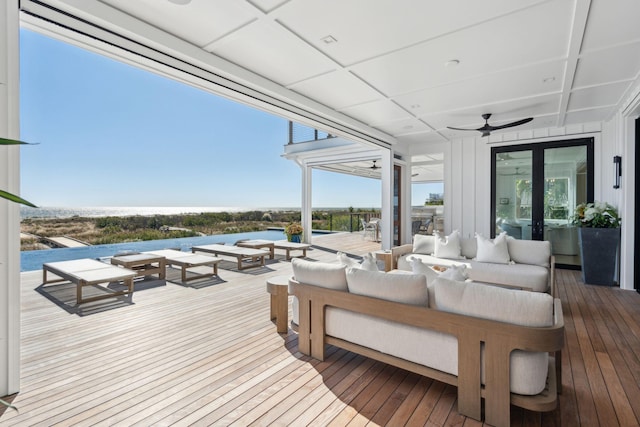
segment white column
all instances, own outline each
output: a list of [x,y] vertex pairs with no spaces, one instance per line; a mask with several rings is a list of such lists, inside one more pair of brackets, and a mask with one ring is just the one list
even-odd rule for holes
[[381,218],[381,249],[390,249],[393,245],[393,154],[391,150],[381,150],[381,162],[382,166],[381,173],[382,177]]
[[312,168],[304,163],[301,165],[302,185],[301,189],[302,194],[301,207],[301,223],[304,229],[303,236],[303,243],[311,243],[312,227]]
[[[19,391],[20,367],[20,273],[19,206],[0,198],[0,397]],[[19,138],[19,25],[18,0],[6,0],[0,3],[0,136],[15,139]],[[14,146],[0,147],[0,189],[19,195],[19,148]]]

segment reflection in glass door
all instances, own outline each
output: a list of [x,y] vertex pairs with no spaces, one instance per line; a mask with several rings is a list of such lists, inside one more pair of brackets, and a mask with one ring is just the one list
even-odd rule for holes
[[495,234],[505,232],[514,238],[532,240],[549,240],[552,245],[552,251],[558,265],[576,268],[580,266],[580,259],[577,228],[571,224],[571,219],[578,204],[593,200],[593,138],[578,140],[516,146],[492,149],[493,162],[492,167],[493,216],[492,221],[495,226]]
[[587,177],[588,173],[587,160],[587,146],[576,146],[574,147],[550,148],[544,150],[544,171],[543,216],[544,223],[543,232],[543,239],[552,242],[552,249],[558,264],[580,266],[580,257],[578,241],[578,230],[571,222],[576,206],[587,201]]
[[532,208],[532,162],[533,158],[530,150],[499,153],[495,154],[495,235],[504,231],[510,236],[519,239],[531,240]]

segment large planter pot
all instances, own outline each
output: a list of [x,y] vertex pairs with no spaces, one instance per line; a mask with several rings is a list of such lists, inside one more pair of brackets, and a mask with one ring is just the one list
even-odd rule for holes
[[581,252],[582,275],[583,281],[587,284],[611,286],[615,284],[617,270],[620,241],[620,228],[595,228],[583,227],[579,229],[579,240]]
[[299,234],[294,234],[290,236],[290,240],[291,242],[300,243],[301,241],[301,235]]

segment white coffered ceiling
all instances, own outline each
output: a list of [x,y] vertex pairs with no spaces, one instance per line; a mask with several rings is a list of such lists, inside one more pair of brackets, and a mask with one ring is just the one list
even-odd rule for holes
[[[81,10],[108,29],[113,17],[127,15],[180,39],[204,54],[219,57],[263,77],[278,86],[309,99],[392,137],[389,141],[438,142],[473,134],[448,130],[447,126],[476,128],[484,124],[480,114],[493,113],[491,124],[497,125],[526,117],[534,117],[533,121],[519,129],[558,127],[587,122],[608,120],[639,81],[640,63],[640,3],[636,0],[489,0],[482,1],[388,0],[196,0],[178,2],[167,0],[44,0],[48,4],[68,10]],[[23,1],[27,10],[32,3],[42,2]]]

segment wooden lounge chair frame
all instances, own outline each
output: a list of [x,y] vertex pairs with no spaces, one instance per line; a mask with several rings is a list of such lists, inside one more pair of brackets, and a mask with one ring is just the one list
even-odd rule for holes
[[[508,426],[510,422],[510,404],[534,411],[552,411],[557,405],[557,397],[561,383],[561,350],[564,344],[564,324],[560,299],[554,299],[554,324],[547,328],[534,328],[515,325],[382,300],[300,283],[290,279],[290,292],[299,299],[298,343],[300,352],[324,361],[326,344],[334,345],[370,358],[456,386],[458,390],[458,411],[465,416],[481,420],[483,398],[485,423],[498,426]],[[456,376],[340,339],[325,335],[325,312],[327,307],[334,307],[389,320],[395,322],[449,334],[458,339],[458,375]],[[539,352],[551,352],[556,354],[550,357],[546,389],[540,394],[533,396],[518,395],[510,392],[510,353],[517,349]],[[484,384],[482,383],[481,348],[484,344]]]
[[[214,276],[218,276],[218,265],[222,260],[221,258],[210,256],[200,255],[176,250],[166,249],[167,250],[149,251],[144,253],[146,253],[165,257],[165,263],[167,266],[174,265],[181,267],[181,282],[186,283],[190,281]],[[209,273],[196,274],[191,277],[187,277],[188,269],[200,266],[211,266],[213,270]]]
[[[136,271],[111,265],[92,259],[79,259],[81,260],[66,261],[43,264],[43,284],[65,281],[69,281],[76,284],[76,301],[77,305],[97,300],[123,295],[132,295],[134,291],[134,284],[133,280],[137,273]],[[120,291],[113,291],[103,286],[101,288],[110,291],[106,294],[83,299],[83,294],[82,290],[84,286],[99,285],[105,283],[109,283],[121,280],[127,289]],[[48,280],[48,273],[52,273],[62,279]]]
[[231,245],[212,244],[210,245],[196,246],[192,247],[192,253],[201,252],[210,253],[216,256],[224,256],[236,258],[238,271],[256,267],[264,266],[265,260],[263,259],[271,253],[268,251],[257,249],[247,248]]
[[300,250],[302,251],[302,257],[306,257],[307,249],[311,247],[311,244],[291,242],[284,240],[280,241],[274,241],[274,248],[284,250],[286,251],[286,260],[290,260],[292,258],[291,251]]

